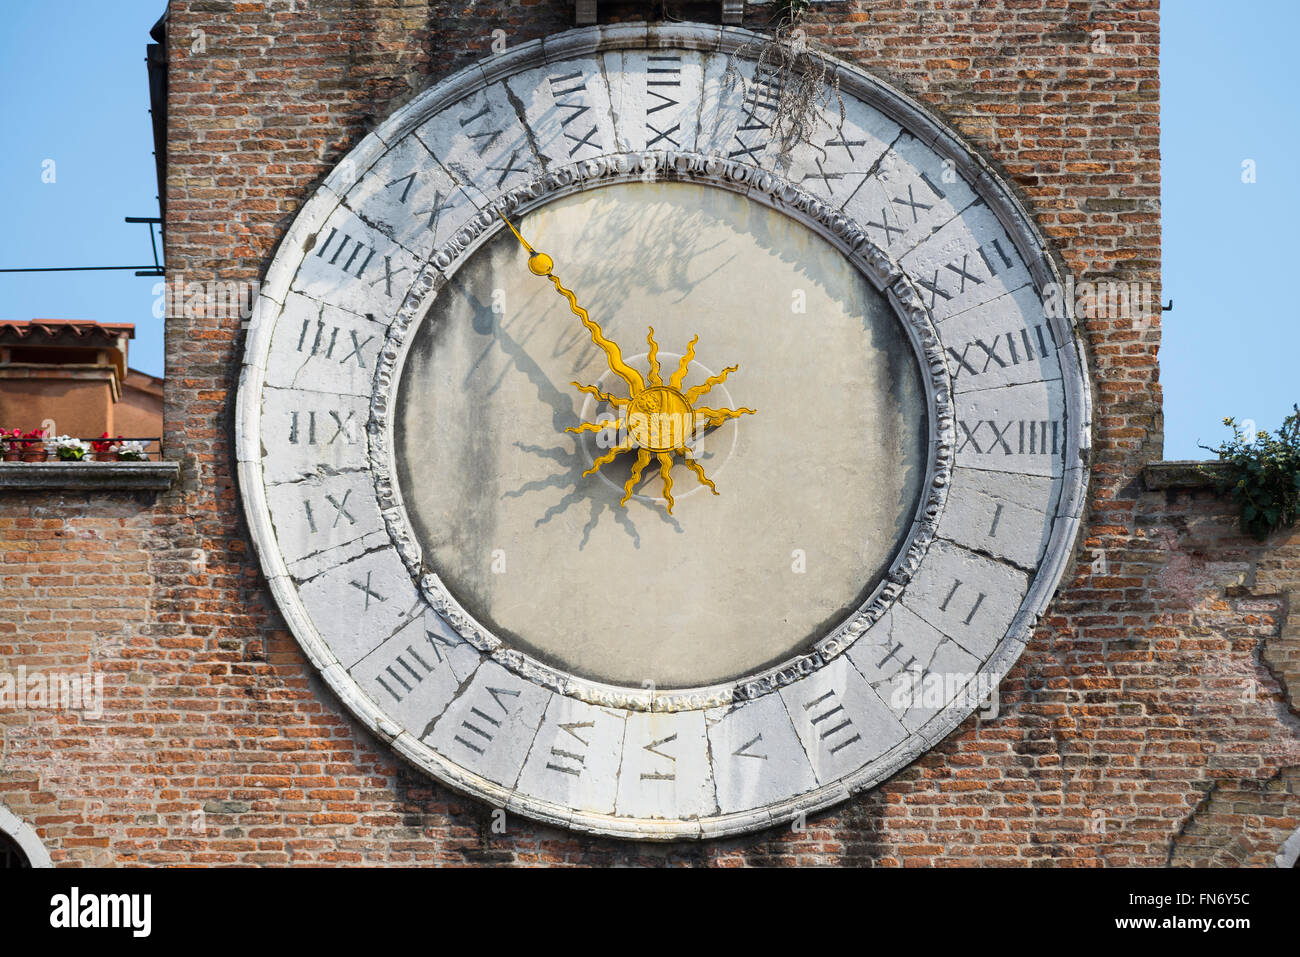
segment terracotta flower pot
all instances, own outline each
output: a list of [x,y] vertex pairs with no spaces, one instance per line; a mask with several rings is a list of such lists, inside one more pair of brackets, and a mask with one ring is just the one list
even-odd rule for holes
[[22,461],[27,462],[44,462],[48,457],[48,450],[42,446],[37,448],[27,448],[22,453]]
[[22,460],[22,450],[16,449],[5,449],[3,453],[3,461],[12,462]]

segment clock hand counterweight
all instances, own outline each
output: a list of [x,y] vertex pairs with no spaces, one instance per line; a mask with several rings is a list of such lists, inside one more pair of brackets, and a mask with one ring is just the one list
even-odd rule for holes
[[652,456],[657,462],[669,514],[674,506],[671,471],[675,455],[681,455],[684,463],[715,496],[720,493],[694,457],[693,442],[708,429],[743,414],[753,414],[753,408],[730,409],[696,408],[692,404],[738,369],[732,365],[689,390],[681,390],[699,337],[693,337],[669,383],[664,384],[658,359],[658,347],[652,326],[648,332],[650,379],[648,384],[640,372],[625,363],[618,345],[605,337],[600,327],[578,303],[576,297],[553,273],[553,259],[533,248],[499,209],[498,213],[529,255],[528,266],[533,274],[549,279],[590,333],[593,343],[604,351],[610,369],[628,384],[630,395],[625,398],[604,393],[596,387],[573,382],[576,388],[610,404],[617,413],[618,419],[586,423],[564,430],[574,433],[615,428],[619,440],[582,475],[588,476],[623,452],[636,452],[638,456],[619,503],[625,507]]

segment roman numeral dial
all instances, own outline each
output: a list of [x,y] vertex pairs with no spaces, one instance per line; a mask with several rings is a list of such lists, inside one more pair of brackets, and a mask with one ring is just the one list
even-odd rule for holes
[[[1048,610],[1083,515],[1092,413],[1077,329],[1044,306],[1058,267],[1046,239],[991,166],[930,112],[846,61],[835,65],[844,114],[831,98],[816,105],[806,137],[777,143],[777,115],[790,79],[730,27],[625,22],[508,41],[505,48],[411,95],[349,147],[334,169],[295,190],[301,205],[273,226],[253,316],[211,325],[221,338],[182,345],[243,350],[233,422],[239,489],[219,485],[222,500],[240,504],[263,575],[247,579],[250,602],[264,588],[320,681],[308,684],[343,745],[390,748],[404,763],[482,806],[474,813],[517,836],[534,826],[635,840],[691,841],[783,827],[888,779],[965,726],[978,703],[962,702],[962,688],[998,686]],[[200,455],[191,481],[213,482],[213,464]],[[538,246],[522,252],[503,219]]]

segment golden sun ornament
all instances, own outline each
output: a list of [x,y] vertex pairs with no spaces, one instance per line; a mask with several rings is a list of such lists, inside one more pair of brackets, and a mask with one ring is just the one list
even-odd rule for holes
[[699,336],[693,337],[668,383],[663,383],[653,327],[647,332],[649,380],[624,361],[619,346],[604,335],[602,329],[552,273],[553,261],[548,255],[535,251],[500,211],[499,215],[529,254],[528,267],[533,274],[550,279],[591,335],[592,342],[605,353],[610,370],[628,386],[628,397],[615,396],[590,385],[572,382],[575,387],[614,407],[618,417],[567,428],[568,433],[614,431],[618,440],[582,474],[586,478],[626,451],[638,453],[619,504],[625,507],[651,458],[656,459],[669,514],[674,506],[672,472],[675,454],[681,456],[684,464],[695,473],[700,483],[716,495],[720,494],[693,454],[692,445],[709,429],[744,414],[755,414],[753,408],[721,409],[694,405],[739,367],[734,365],[683,392],[683,385]]

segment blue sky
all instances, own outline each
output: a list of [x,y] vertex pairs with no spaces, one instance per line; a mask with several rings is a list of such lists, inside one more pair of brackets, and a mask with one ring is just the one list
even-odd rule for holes
[[[1216,446],[1228,431],[1220,425],[1223,416],[1254,420],[1260,428],[1275,429],[1300,396],[1300,307],[1286,290],[1300,269],[1296,224],[1300,217],[1300,148],[1297,67],[1294,38],[1300,26],[1300,4],[1292,0],[1167,0],[1162,11],[1162,106],[1164,297],[1174,299],[1174,311],[1166,313],[1160,357],[1166,424],[1165,458],[1204,458],[1197,441]],[[1255,160],[1256,183],[1242,183],[1242,162]]]
[[[165,8],[164,0],[8,0],[4,5],[6,25],[0,32],[0,124],[7,134],[0,158],[5,228],[0,231],[0,266],[145,265],[153,261],[146,225],[123,223],[124,216],[158,216],[145,51],[149,30]],[[150,374],[162,374],[162,321],[152,316],[153,285],[161,280],[117,273],[0,274],[0,318],[79,318],[137,324],[136,337],[130,347],[129,364]],[[41,181],[45,160],[54,160],[54,183]]]
[[[1295,223],[1300,219],[1300,175],[1296,59],[1290,45],[1300,32],[1300,4],[1292,0],[1166,0],[1162,14],[1164,294],[1176,307],[1165,315],[1161,360],[1166,419],[1165,458],[1207,458],[1197,443],[1215,444],[1227,434],[1219,421],[1227,414],[1274,429],[1300,395],[1300,308],[1285,290],[1300,267]],[[157,216],[145,55],[149,29],[166,6],[161,0],[9,0],[0,41],[0,119],[7,134],[0,160],[7,228],[0,231],[0,266],[143,265],[152,260],[146,226],[123,224],[123,216]],[[162,324],[152,313],[156,280],[120,273],[0,274],[0,318],[81,318],[137,324],[130,364],[151,374],[162,374]],[[1256,182],[1242,183],[1244,160],[1254,160]],[[42,182],[45,160],[54,160],[55,182]]]

